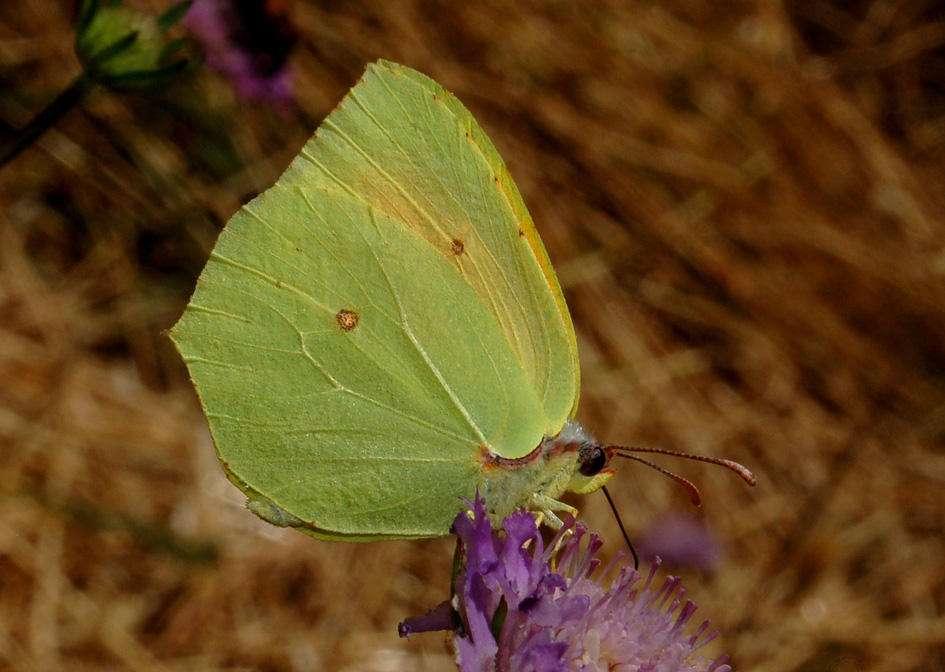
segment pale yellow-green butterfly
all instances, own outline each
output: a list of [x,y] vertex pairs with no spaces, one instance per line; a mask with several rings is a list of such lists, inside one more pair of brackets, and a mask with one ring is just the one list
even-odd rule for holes
[[235,214],[220,236],[185,314],[170,333],[186,362],[205,411],[221,462],[229,478],[249,497],[249,508],[273,524],[294,526],[319,538],[358,540],[446,535],[454,518],[479,489],[496,521],[524,506],[560,526],[556,512],[575,511],[557,499],[566,491],[585,493],[601,488],[613,474],[609,458],[633,450],[599,444],[573,420],[579,389],[578,357],[573,327],[554,271],[519,193],[495,148],[461,102],[429,78],[404,66],[382,61],[374,64],[325,121],[278,182]]

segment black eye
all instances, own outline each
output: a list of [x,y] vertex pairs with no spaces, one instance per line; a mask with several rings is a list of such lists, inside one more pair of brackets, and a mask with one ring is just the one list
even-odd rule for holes
[[579,471],[582,475],[590,477],[599,473],[607,465],[607,455],[601,447],[597,446],[591,446],[581,450],[579,458]]

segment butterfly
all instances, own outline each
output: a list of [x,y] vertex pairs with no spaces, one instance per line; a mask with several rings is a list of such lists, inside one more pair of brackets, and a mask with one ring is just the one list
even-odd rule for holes
[[422,73],[390,62],[372,63],[275,184],[236,213],[223,230],[181,320],[169,333],[187,365],[204,409],[222,466],[232,482],[248,496],[248,508],[272,524],[296,527],[318,538],[361,541],[446,535],[455,517],[479,491],[496,522],[523,506],[556,527],[563,512],[576,512],[559,499],[566,492],[587,493],[601,488],[614,473],[610,458],[635,450],[601,445],[574,420],[579,394],[579,363],[574,328],[552,265],[515,184],[493,144],[460,101]]

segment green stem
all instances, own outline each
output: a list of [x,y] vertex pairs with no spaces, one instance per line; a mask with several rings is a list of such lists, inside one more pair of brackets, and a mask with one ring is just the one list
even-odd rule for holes
[[11,138],[3,142],[0,146],[0,169],[20,153],[24,149],[30,145],[82,99],[91,86],[91,81],[84,73],[79,75],[73,83],[61,93],[23,129],[19,131]]

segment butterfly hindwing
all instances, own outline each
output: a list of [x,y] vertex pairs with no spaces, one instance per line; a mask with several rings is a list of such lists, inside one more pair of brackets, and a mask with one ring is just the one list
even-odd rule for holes
[[189,306],[172,335],[188,366],[207,415],[220,458],[231,479],[252,498],[263,498],[303,522],[303,529],[322,537],[361,539],[444,535],[462,504],[459,498],[475,494],[484,446],[505,445],[525,454],[541,441],[545,423],[540,402],[494,319],[453,265],[411,229],[351,196],[280,182],[238,212],[221,235]]

